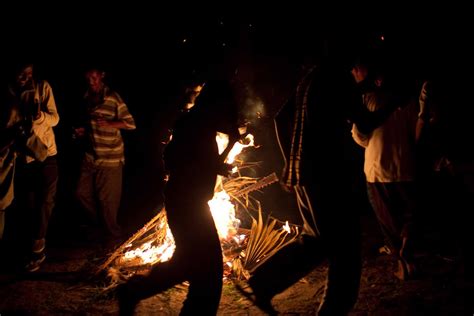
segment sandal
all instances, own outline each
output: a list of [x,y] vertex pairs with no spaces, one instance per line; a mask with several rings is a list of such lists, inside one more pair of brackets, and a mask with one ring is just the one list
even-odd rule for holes
[[404,259],[405,258],[401,258],[397,260],[398,267],[396,272],[394,272],[395,277],[396,277],[401,280],[404,281],[416,278],[417,274],[417,270],[416,266],[413,262],[409,262]]

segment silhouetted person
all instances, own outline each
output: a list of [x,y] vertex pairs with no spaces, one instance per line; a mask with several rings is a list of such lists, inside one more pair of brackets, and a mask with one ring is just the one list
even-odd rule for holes
[[218,309],[222,288],[223,268],[222,253],[218,234],[208,204],[213,196],[215,183],[218,173],[225,172],[224,157],[219,155],[216,140],[216,132],[223,132],[230,135],[230,147],[238,137],[236,104],[231,87],[225,82],[207,82],[194,106],[178,119],[174,127],[171,140],[164,149],[164,162],[170,176],[165,188],[165,206],[169,225],[175,241],[176,249],[171,260],[154,266],[147,276],[134,276],[125,284],[119,287],[120,312],[124,315],[130,315],[139,301],[156,294],[184,281],[189,281],[189,291],[181,311],[182,315],[215,315]]
[[[361,271],[360,218],[355,187],[358,185],[358,161],[350,132],[352,122],[368,133],[381,124],[389,116],[389,111],[369,112],[364,107],[357,89],[350,75],[350,69],[345,67],[340,61],[329,58],[316,67],[308,67],[306,72],[289,101],[280,111],[275,119],[280,145],[286,162],[281,181],[288,190],[295,192],[301,213],[304,220],[305,234],[317,238],[315,243],[309,243],[305,250],[323,252],[329,263],[326,290],[321,304],[318,309],[318,315],[347,315],[357,301]],[[318,263],[318,256],[311,254],[307,258]],[[302,267],[308,265],[303,262]]]
[[124,147],[121,130],[131,130],[136,128],[135,122],[126,105],[118,93],[109,88],[104,82],[105,73],[101,70],[93,68],[87,71],[85,75],[89,87],[84,97],[84,104],[87,113],[84,125],[75,129],[76,137],[86,139],[85,150],[76,192],[77,197],[93,223],[103,228],[105,246],[112,246],[121,235],[121,229],[117,222],[117,214],[120,206],[122,189],[122,176],[123,166],[125,162]]
[[353,192],[354,164],[357,160],[350,156],[348,120],[351,116],[351,112],[359,106],[354,89],[345,72],[334,65],[328,63],[311,69],[299,84],[294,97],[295,111],[292,117],[293,129],[291,142],[284,144],[287,148],[283,150],[287,158],[283,180],[289,188],[293,188],[305,203],[300,209],[313,209],[315,222],[311,222],[312,217],[306,214],[307,223],[313,224],[311,233],[320,236],[323,247],[313,251],[323,251],[329,260],[329,265],[325,295],[317,313],[321,315],[344,315],[348,313],[357,300],[361,268],[360,255],[359,212],[354,206]]
[[471,106],[466,106],[469,102],[470,96],[461,91],[467,91],[472,84],[472,80],[452,80],[461,77],[455,72],[462,68],[446,71],[442,67],[437,70],[437,75],[423,83],[419,97],[420,109],[417,128],[419,166],[423,167],[420,173],[423,181],[424,196],[423,203],[425,210],[425,221],[434,221],[436,231],[439,237],[437,244],[442,255],[460,259],[464,269],[464,280],[472,283],[474,279],[474,260],[473,231],[471,227],[474,191],[474,155],[471,146],[474,134],[470,122],[473,116],[474,111]]

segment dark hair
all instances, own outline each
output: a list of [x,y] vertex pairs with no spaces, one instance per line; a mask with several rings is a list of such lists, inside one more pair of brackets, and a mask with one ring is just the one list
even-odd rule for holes
[[375,79],[379,77],[384,77],[387,70],[386,65],[385,57],[383,56],[382,52],[375,50],[369,50],[358,54],[353,62],[352,67],[357,67],[355,66],[361,67],[361,66],[367,69],[369,74],[369,77]]
[[235,95],[234,90],[232,86],[229,81],[223,80],[212,80],[207,82],[197,100],[197,105],[202,103],[212,107],[217,106],[220,104],[224,105],[235,101]]
[[10,75],[10,77],[15,77],[22,71],[27,67],[31,66],[35,71],[35,67],[36,68],[34,63],[30,61],[20,61],[22,62],[17,62],[10,65],[10,66],[7,70]]

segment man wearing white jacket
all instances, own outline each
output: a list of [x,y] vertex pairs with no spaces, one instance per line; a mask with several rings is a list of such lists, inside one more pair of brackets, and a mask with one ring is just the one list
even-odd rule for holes
[[25,269],[30,272],[38,270],[41,264],[45,259],[45,239],[50,217],[55,204],[58,176],[58,168],[56,159],[57,149],[53,128],[58,124],[59,118],[52,88],[47,81],[33,79],[33,65],[26,64],[19,68],[14,82],[9,88],[12,106],[10,120],[20,126],[24,135],[25,144],[18,142],[15,147],[18,152],[17,167],[15,177],[15,198],[20,207],[27,217],[25,222],[31,225],[30,230],[32,241],[30,260]]
[[[364,172],[366,177],[368,194],[369,199],[381,228],[390,251],[398,261],[398,269],[395,273],[396,277],[403,280],[414,276],[415,270],[413,259],[412,239],[414,223],[414,213],[416,208],[415,177],[415,129],[418,111],[416,102],[404,100],[400,102],[400,106],[393,111],[383,124],[369,133],[363,133],[353,124],[352,135],[357,144],[365,148]],[[390,102],[396,102],[395,97],[382,87],[382,77],[371,77],[369,66],[365,64],[356,64],[352,71],[355,80],[362,88],[362,96],[363,102],[369,111],[374,112],[386,107]]]

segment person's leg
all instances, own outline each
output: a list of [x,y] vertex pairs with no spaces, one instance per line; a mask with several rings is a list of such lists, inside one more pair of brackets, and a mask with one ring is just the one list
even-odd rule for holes
[[184,262],[179,260],[173,260],[155,265],[147,275],[134,275],[125,283],[118,286],[117,293],[119,303],[120,315],[123,316],[133,315],[136,307],[140,301],[162,292],[175,285],[185,281],[186,279],[183,266]]
[[396,182],[392,183],[368,183],[368,194],[380,225],[391,248],[392,254],[398,262],[398,267],[394,274],[399,279],[404,280],[414,276],[416,270],[413,258],[413,245],[412,234],[414,222],[414,214],[416,206],[415,187],[414,183],[408,182]]
[[188,279],[188,275],[187,271],[189,268],[188,264],[193,265],[197,264],[188,249],[188,241],[193,240],[193,230],[188,231],[188,222],[190,218],[185,216],[188,210],[186,201],[179,197],[173,199],[168,197],[166,201],[166,208],[168,224],[174,239],[176,248],[170,261],[165,262],[155,265],[147,275],[136,275],[132,277],[125,283],[118,286],[118,295],[120,311],[121,316],[132,315],[137,305],[141,300],[152,296]]
[[[207,202],[208,197],[199,190],[190,188],[183,184],[179,188],[167,193],[166,204],[169,225],[175,239],[176,247],[181,251],[173,256],[178,258],[183,257],[183,268],[181,272],[190,283],[188,294],[180,314],[187,315],[216,315],[219,304],[222,290],[223,266],[222,251],[219,238],[215,224]],[[181,198],[187,193],[186,199]]]
[[35,162],[36,166],[35,171],[37,174],[35,177],[37,180],[35,184],[35,205],[33,209],[34,214],[32,215],[33,219],[32,236],[33,237],[30,262],[26,266],[27,271],[32,272],[38,270],[41,264],[45,259],[46,236],[48,225],[55,203],[56,189],[57,191],[58,171],[56,157],[49,157],[43,162]]
[[318,311],[318,315],[347,315],[356,303],[358,297],[361,273],[361,268],[360,219],[357,210],[344,206],[335,206],[327,211],[334,212],[334,215],[339,214],[341,216],[334,216],[330,215],[320,222],[321,235],[328,255],[329,266],[325,294]]
[[[183,304],[183,306],[180,315],[216,315],[219,305],[221,297],[223,281],[222,280],[223,276],[220,270],[215,268],[210,270],[203,267],[199,275],[189,281],[190,283],[187,297]],[[222,264],[220,264],[221,269],[222,271]]]
[[96,186],[97,194],[100,210],[100,215],[105,226],[107,238],[111,239],[111,240],[121,235],[121,229],[117,222],[117,216],[120,205],[122,188],[122,166],[109,168],[102,168],[98,169],[96,179]]
[[58,169],[56,159],[55,157],[49,157],[42,163],[40,168],[41,178],[39,184],[41,185],[38,189],[38,203],[39,201],[38,209],[39,209],[37,221],[37,230],[34,236],[35,240],[45,239],[49,222],[55,203],[55,199],[57,190],[58,176]]
[[214,222],[208,210],[209,215],[205,214],[205,219],[199,225],[201,230],[197,233],[201,235],[198,241],[192,243],[191,258],[198,258],[197,262],[189,268],[191,275],[189,280],[190,284],[188,294],[182,308],[181,315],[216,315],[220,301],[223,283],[223,263],[222,252],[218,235]]
[[94,192],[94,184],[95,168],[89,163],[84,160],[81,165],[81,168],[75,194],[82,207],[85,212],[88,219],[93,225],[97,225],[97,217],[98,219],[96,203]]
[[417,199],[415,183],[413,182],[400,182],[396,183],[399,199],[399,203],[401,206],[401,210],[400,219],[402,224],[401,229],[400,236],[402,239],[402,243],[399,254],[403,259],[409,262],[414,262],[414,246],[413,235],[415,224],[414,217],[417,210]]
[[368,198],[383,234],[386,243],[390,248],[392,254],[398,253],[401,247],[401,239],[400,235],[401,229],[401,224],[395,215],[391,199],[393,194],[392,183],[367,183],[367,190]]

